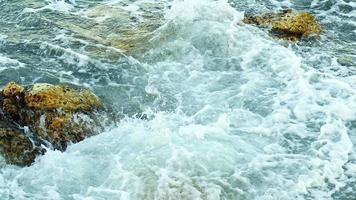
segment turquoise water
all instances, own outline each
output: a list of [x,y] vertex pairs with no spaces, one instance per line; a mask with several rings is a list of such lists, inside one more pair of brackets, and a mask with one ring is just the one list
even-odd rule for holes
[[[0,80],[1,86],[12,79],[25,85],[37,82],[66,83],[92,88],[122,119],[120,123],[102,133],[70,146],[66,152],[50,151],[45,155],[38,158],[32,166],[24,168],[7,165],[1,160],[0,183],[0,199],[70,200],[139,199],[208,199],[256,199],[260,200],[291,199],[327,199],[354,200],[356,195],[356,161],[355,157],[356,129],[356,4],[352,1],[303,1],[299,0],[273,1],[242,0],[226,1],[201,0],[179,1],[130,0],[86,1],[33,0],[11,1],[0,0]],[[311,12],[317,17],[325,31],[320,38],[291,43],[274,39],[265,31],[241,22],[244,12],[261,12],[267,9],[277,10],[284,7],[290,7]],[[147,114],[147,120],[138,119],[135,115]]]

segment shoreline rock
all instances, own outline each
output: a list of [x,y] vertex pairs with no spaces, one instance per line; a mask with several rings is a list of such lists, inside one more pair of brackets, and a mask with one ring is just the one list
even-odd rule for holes
[[[0,151],[8,163],[23,166],[27,166],[31,164],[37,156],[44,153],[42,145],[54,150],[65,151],[69,143],[74,143],[79,142],[90,136],[97,134],[102,131],[104,127],[108,122],[108,116],[104,107],[100,99],[88,89],[77,89],[63,85],[54,85],[42,83],[35,84],[29,87],[25,87],[13,82],[8,82],[0,92],[0,110],[2,114],[1,120],[4,128],[0,128]],[[34,136],[30,138],[21,130],[25,125]]]
[[312,36],[319,36],[322,32],[322,28],[313,15],[307,12],[299,12],[291,9],[287,9],[276,13],[275,12],[267,13],[261,15],[245,14],[243,22],[247,24],[252,24],[256,25],[260,27],[269,27],[272,34],[280,38],[294,41],[298,40]]

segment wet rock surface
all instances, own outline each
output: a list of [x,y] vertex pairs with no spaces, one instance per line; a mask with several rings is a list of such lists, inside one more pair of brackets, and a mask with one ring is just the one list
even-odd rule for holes
[[1,154],[6,158],[7,163],[22,166],[28,166],[35,160],[36,156],[44,153],[46,151],[42,147],[33,145],[33,143],[24,133],[17,129],[9,128],[0,128],[0,150]]
[[[85,89],[76,89],[65,85],[37,84],[27,87],[22,86],[14,82],[11,82],[4,86],[0,93],[1,111],[0,135],[1,153],[9,164],[14,164],[22,166],[30,165],[35,160],[36,156],[44,153],[42,146],[52,149],[63,151],[66,149],[69,143],[76,143],[103,130],[104,125],[109,123],[104,107],[99,98],[89,90]],[[27,128],[29,133],[24,132]]]
[[0,154],[6,159],[7,163],[22,166],[27,166],[31,164],[35,160],[36,156],[45,153],[45,149],[41,147],[39,143],[34,142],[29,135],[26,135],[25,131],[15,124],[6,119],[2,111],[0,114]]
[[301,12],[290,9],[287,9],[276,13],[270,12],[272,13],[267,13],[260,15],[249,14],[245,14],[243,22],[247,24],[253,24],[257,25],[261,27],[270,27],[272,34],[280,38],[289,40],[293,40],[293,41],[312,36],[316,35],[320,35],[322,31],[321,27],[313,15],[307,12]]

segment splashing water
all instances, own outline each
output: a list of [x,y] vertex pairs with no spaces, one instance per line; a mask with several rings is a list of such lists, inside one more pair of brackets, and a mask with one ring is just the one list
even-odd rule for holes
[[[309,3],[295,0],[283,1],[215,1],[211,0],[169,1],[49,1],[33,0],[8,2],[0,0],[0,23],[3,28],[0,32],[0,79],[3,84],[10,80],[16,80],[25,84],[36,82],[70,83],[90,87],[124,117],[117,126],[69,147],[66,152],[50,151],[45,155],[38,158],[31,167],[19,168],[1,163],[0,186],[0,199],[67,199],[71,200],[128,199],[261,199],[354,199],[356,195],[356,162],[354,145],[356,141],[356,97],[355,42],[356,34],[355,15],[356,5],[351,1],[313,1]],[[244,11],[254,10],[277,9],[285,6],[314,12],[326,31],[318,41],[303,41],[293,44],[273,39],[266,32],[255,27],[241,23]],[[138,38],[119,41],[108,40],[121,22],[126,30],[118,35],[123,39],[126,33]],[[143,120],[132,117],[135,113],[145,113],[149,119]]]

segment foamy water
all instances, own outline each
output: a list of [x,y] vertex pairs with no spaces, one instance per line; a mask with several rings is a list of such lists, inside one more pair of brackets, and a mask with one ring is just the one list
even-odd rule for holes
[[[123,118],[116,127],[108,127],[107,131],[70,146],[66,152],[50,151],[45,155],[38,158],[32,166],[23,168],[7,165],[2,160],[0,179],[0,199],[62,199],[66,200],[143,199],[208,199],[256,199],[260,200],[291,199],[329,199],[352,200],[356,195],[356,161],[355,157],[356,129],[356,111],[355,28],[355,4],[350,1],[331,2],[327,1],[313,1],[309,3],[302,1],[214,1],[210,0],[170,1],[105,1],[91,2],[77,1],[25,1],[21,3],[0,2],[1,9],[14,12],[1,13],[1,24],[7,27],[10,20],[18,23],[17,31],[7,28],[0,30],[0,79],[3,84],[12,79],[25,84],[36,82],[68,83],[90,87]],[[302,41],[294,44],[272,38],[263,30],[241,23],[245,11],[283,8],[283,5],[313,12],[326,30],[318,40]],[[122,20],[123,24],[147,23],[155,27],[148,18],[156,20],[158,25],[149,40],[140,51],[129,51],[107,42],[100,34],[86,31],[97,23],[112,27],[115,23],[104,21],[109,17],[101,14],[90,14],[99,5],[109,5],[109,9],[122,9],[122,17],[129,16],[132,21]],[[137,119],[134,115],[147,114],[147,120]],[[31,27],[35,30],[30,31],[23,27]]]

